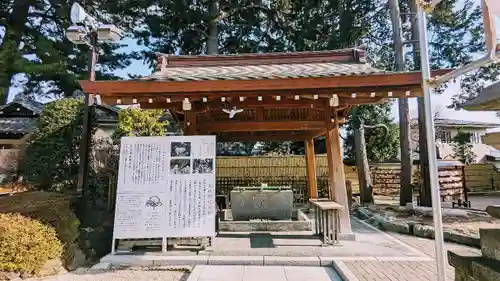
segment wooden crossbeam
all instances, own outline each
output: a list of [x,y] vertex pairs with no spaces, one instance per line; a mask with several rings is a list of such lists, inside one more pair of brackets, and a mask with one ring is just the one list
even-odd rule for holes
[[268,134],[265,135],[247,135],[225,136],[219,136],[216,138],[217,142],[234,142],[255,141],[303,141],[307,139],[307,134],[296,134],[284,135]]
[[232,132],[255,131],[317,131],[326,128],[327,124],[323,121],[296,121],[290,120],[288,121],[264,121],[260,122],[256,121],[237,121],[225,122],[203,123],[198,124],[199,128],[205,131],[213,133],[218,132]]
[[[280,101],[270,100],[263,101],[253,100],[246,100],[242,102],[238,101],[223,102],[219,100],[215,101],[201,102],[199,101],[193,102],[194,106],[193,110],[199,112],[205,111],[208,109],[220,109],[234,106],[241,109],[254,108],[310,108],[320,110],[325,109],[325,103],[321,100],[293,100],[288,99]],[[167,102],[157,103],[141,102],[140,104],[142,109],[155,109],[159,108],[176,109],[182,109],[182,102],[177,102],[165,103]]]

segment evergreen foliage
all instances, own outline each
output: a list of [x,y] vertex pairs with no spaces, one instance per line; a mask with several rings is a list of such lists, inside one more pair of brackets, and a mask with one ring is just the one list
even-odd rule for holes
[[399,133],[398,128],[391,115],[391,102],[379,105],[362,105],[357,108],[360,110],[354,111],[350,114],[345,128],[347,133],[347,137],[344,143],[345,158],[352,161],[355,157],[354,148],[354,130],[359,127],[359,123],[360,119],[365,125],[371,125],[384,124],[388,127],[389,131],[385,139],[383,130],[373,129],[367,129],[365,133],[367,158],[371,162],[381,162],[393,160],[397,160],[399,149]]
[[457,134],[453,138],[452,148],[454,153],[453,157],[458,160],[467,165],[474,163],[475,153],[472,151],[473,145],[471,141],[472,134],[459,129]]
[[164,110],[144,110],[137,108],[127,108],[119,111],[118,116],[118,125],[113,135],[114,144],[119,144],[121,137],[128,136],[165,136],[167,131],[168,121],[161,121],[161,119],[164,115]]
[[28,183],[40,189],[59,191],[76,187],[78,170],[80,165],[80,161],[79,150],[83,124],[83,99],[67,98],[48,103],[44,108],[38,122],[38,128],[33,137],[31,142],[28,146],[20,168],[20,172]]

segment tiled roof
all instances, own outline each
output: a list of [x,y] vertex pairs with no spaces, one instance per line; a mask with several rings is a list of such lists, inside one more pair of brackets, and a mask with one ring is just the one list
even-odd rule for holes
[[[460,120],[441,118],[437,118],[434,120],[436,126],[447,127],[466,127],[487,128],[495,128],[500,127],[500,123],[481,122],[465,120]],[[413,118],[411,122],[417,122],[418,120],[417,118]]]
[[39,115],[42,111],[44,106],[44,104],[35,101],[25,100],[15,100],[11,102],[2,106],[0,106],[0,110],[2,110],[14,104],[17,104]]
[[477,97],[469,101],[462,105],[463,108],[467,110],[500,110],[500,81],[487,87],[480,92]]
[[182,81],[199,80],[240,80],[298,78],[311,77],[327,77],[349,75],[367,75],[385,72],[367,65],[364,56],[364,50],[357,48],[327,51],[307,52],[269,53],[223,55],[191,56],[171,56],[162,54],[158,54],[156,72],[150,76],[142,78],[142,80]]
[[326,77],[350,75],[367,75],[385,72],[371,67],[368,64],[362,63],[330,62],[332,63],[287,64],[256,65],[238,66],[222,66],[200,67],[174,67],[166,68],[148,77],[142,78],[141,80],[187,81],[194,80],[241,80],[264,79],[300,78],[309,77]]
[[0,118],[0,133],[18,134],[22,134],[29,133],[33,131],[37,128],[37,118]]

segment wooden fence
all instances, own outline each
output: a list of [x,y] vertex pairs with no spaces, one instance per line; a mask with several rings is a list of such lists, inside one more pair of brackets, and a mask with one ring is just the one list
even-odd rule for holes
[[500,190],[500,172],[491,164],[474,164],[465,167],[465,183],[467,188],[471,191],[479,191],[496,190]]
[[[231,157],[221,156],[216,159],[217,187],[218,193],[227,195],[233,187],[238,186],[259,185],[264,182],[270,185],[290,185],[294,191],[296,205],[306,203],[308,199],[307,192],[307,169],[305,156],[272,157],[274,156],[244,157]],[[320,196],[325,197],[328,195],[328,167],[326,155],[316,155],[318,192]],[[346,179],[352,181],[353,192],[359,192],[359,187],[355,168],[345,165]]]
[[[286,157],[217,157],[217,185],[220,193],[227,193],[232,187],[240,185],[248,185],[264,183],[273,184],[286,184],[291,185],[297,193],[303,193],[307,192],[307,181],[306,162],[304,156],[290,156]],[[500,190],[500,172],[497,171],[492,164],[475,164],[465,167],[465,185],[471,191],[496,190]],[[380,194],[394,196],[399,194],[400,180],[400,163],[389,163],[387,164],[375,164],[370,166],[372,177],[374,192]],[[328,181],[328,168],[326,155],[317,155],[316,157],[318,188],[320,192],[326,192]],[[359,192],[359,186],[356,168],[352,166],[344,166],[346,180],[351,180],[354,193]]]

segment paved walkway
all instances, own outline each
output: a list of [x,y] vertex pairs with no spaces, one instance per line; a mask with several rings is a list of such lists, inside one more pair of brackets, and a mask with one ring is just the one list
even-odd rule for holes
[[[342,262],[351,273],[358,279],[349,281],[411,281],[417,280],[414,276],[418,276],[418,281],[437,281],[437,276],[436,263],[434,259],[435,255],[435,251],[434,240],[396,234],[389,234],[412,247],[417,248],[433,259],[430,261],[399,261],[396,259],[393,261],[355,260],[343,260]],[[468,247],[451,243],[445,243],[445,250],[464,249],[471,249]],[[454,268],[447,264],[447,281],[454,281]]]
[[[404,245],[424,254],[427,260],[420,257],[396,256],[391,257],[345,256],[337,257],[334,261],[334,266],[341,274],[336,273],[333,268],[325,267],[301,267],[267,266],[197,266],[187,281],[251,281],[255,280],[262,281],[341,281],[340,274],[344,277],[344,281],[437,281],[434,245],[434,240],[396,234],[391,233],[390,237],[394,239],[394,243]],[[445,243],[446,250],[469,248],[458,244]],[[454,270],[451,266],[447,266],[447,281],[454,281]]]
[[[271,240],[255,240],[242,236],[216,238],[219,244],[213,254],[218,254],[217,258],[227,258],[221,261],[228,262],[261,254],[271,256],[281,263],[265,266],[249,265],[245,266],[215,265],[197,265],[190,275],[151,268],[143,271],[139,270],[119,270],[74,272],[61,276],[43,279],[53,281],[121,281],[161,280],[170,281],[307,281],[426,281],[437,281],[436,270],[434,258],[435,253],[433,240],[383,232],[353,219],[353,226],[357,233],[357,242],[342,241],[343,246],[322,248],[315,245],[307,245],[316,243],[315,239],[286,239],[287,237],[273,236]],[[293,258],[300,259],[300,253],[309,256],[305,259],[326,258],[332,262],[335,267],[304,266],[291,267]],[[456,244],[445,243],[446,250],[470,248]],[[447,266],[447,281],[454,281],[454,268]],[[204,256],[193,256],[198,259]],[[232,248],[224,249],[224,245]],[[256,238],[263,239],[258,234]],[[326,254],[330,256],[321,256]]]
[[186,281],[342,281],[341,277],[336,273],[334,269],[326,267],[299,267],[277,266],[197,266]]
[[341,241],[341,246],[329,247],[321,247],[321,242],[319,238],[312,235],[312,231],[296,232],[282,232],[268,233],[264,232],[220,233],[214,240],[214,251],[209,255],[214,256],[238,256],[242,257],[253,256],[309,257],[377,257],[381,258],[390,257],[406,257],[410,258],[425,257],[425,254],[415,248],[410,247],[406,244],[380,231],[369,225],[363,223],[356,219],[351,219],[351,223],[353,231],[356,235],[356,241]]

